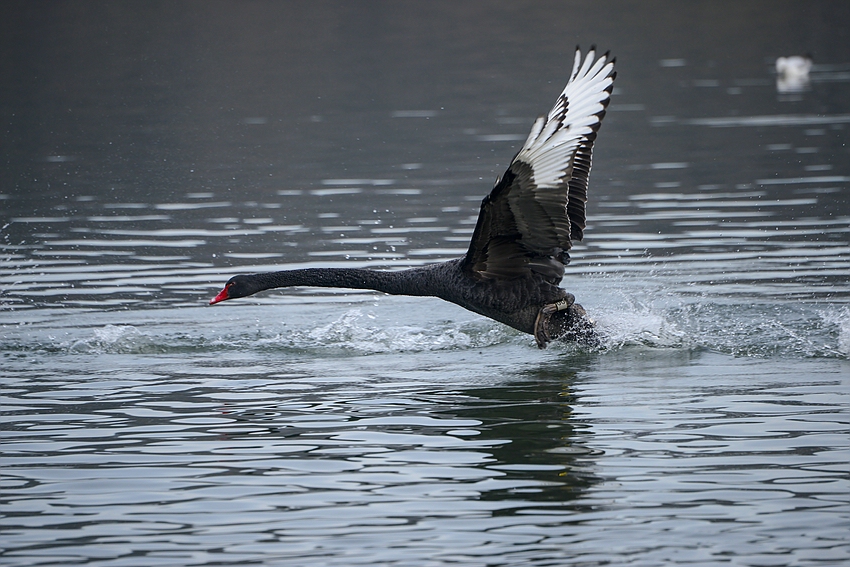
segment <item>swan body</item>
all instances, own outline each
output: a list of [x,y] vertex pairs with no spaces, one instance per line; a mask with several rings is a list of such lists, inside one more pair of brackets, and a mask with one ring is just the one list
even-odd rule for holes
[[583,238],[588,181],[593,144],[609,101],[615,76],[614,61],[607,53],[597,58],[593,47],[584,58],[577,47],[569,81],[549,113],[536,120],[526,141],[488,196],[484,198],[468,251],[464,257],[427,266],[395,271],[348,268],[315,268],[233,276],[210,304],[246,296],[272,288],[306,286],[369,289],[390,294],[437,297],[535,336],[538,346],[543,349],[552,339],[586,339],[592,336],[592,323],[573,295],[559,287],[573,242]]

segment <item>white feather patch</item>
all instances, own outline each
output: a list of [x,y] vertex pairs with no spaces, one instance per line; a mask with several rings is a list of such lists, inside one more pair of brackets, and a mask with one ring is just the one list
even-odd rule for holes
[[570,79],[547,117],[541,117],[535,122],[525,143],[515,159],[529,164],[532,169],[532,177],[538,188],[556,188],[563,184],[579,144],[593,132],[593,127],[600,121],[598,114],[603,111],[610,95],[607,90],[612,83],[613,63],[603,56],[596,59],[595,50],[590,50],[582,62],[581,52],[577,49]]

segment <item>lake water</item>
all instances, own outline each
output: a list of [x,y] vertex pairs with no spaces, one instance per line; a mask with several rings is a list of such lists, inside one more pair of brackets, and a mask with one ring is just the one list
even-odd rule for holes
[[[3,166],[0,170],[0,351],[2,355],[2,566],[290,565],[473,566],[638,565],[840,565],[850,557],[850,3],[765,1],[735,3],[486,3],[175,3],[7,2],[1,6]],[[596,147],[585,242],[575,248],[563,285],[584,305],[605,336],[598,348],[556,343],[541,352],[527,336],[442,301],[345,290],[292,289],[209,307],[206,302],[235,273],[314,266],[406,267],[463,255],[482,199],[522,143],[535,116],[548,110],[566,80],[575,43],[611,49],[618,59],[616,89]],[[789,90],[776,82],[775,58],[807,53],[815,59],[809,83]]]

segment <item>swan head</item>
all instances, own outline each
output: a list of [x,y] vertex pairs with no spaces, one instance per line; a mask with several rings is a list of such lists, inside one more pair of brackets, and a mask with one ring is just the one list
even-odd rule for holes
[[224,287],[215,297],[210,300],[209,304],[212,305],[225,300],[234,299],[248,296],[264,289],[257,281],[255,277],[248,275],[237,275],[228,280]]

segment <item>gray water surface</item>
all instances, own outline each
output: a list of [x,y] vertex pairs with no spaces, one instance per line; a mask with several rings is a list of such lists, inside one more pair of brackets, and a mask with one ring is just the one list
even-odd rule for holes
[[[846,2],[612,3],[597,7],[568,3],[184,3],[8,2],[1,7],[3,165],[0,169],[0,354],[2,358],[2,473],[0,565],[300,565],[838,565],[850,563],[850,6]],[[617,85],[595,149],[586,234],[562,283],[594,317],[604,340],[596,347],[556,344],[540,352],[528,336],[439,300],[343,290],[292,289],[208,307],[207,302],[234,273],[321,266],[399,269],[463,255],[483,197],[565,83],[575,43],[611,49],[618,59]],[[775,58],[807,53],[815,59],[808,83],[790,91],[776,83]]]

